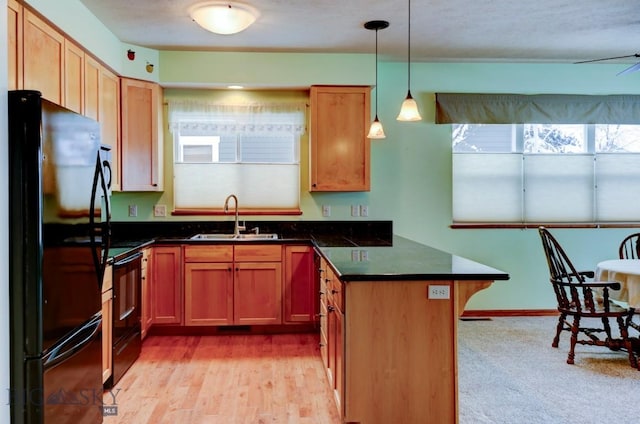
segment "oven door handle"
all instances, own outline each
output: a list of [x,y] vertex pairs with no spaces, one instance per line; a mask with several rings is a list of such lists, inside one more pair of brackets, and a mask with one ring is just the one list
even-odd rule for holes
[[120,316],[119,318],[121,321],[124,320],[130,315],[134,312],[135,308],[136,307],[131,307],[125,312],[121,315]]
[[113,263],[114,268],[115,267],[119,267],[124,266],[128,264],[137,260],[143,256],[142,252],[139,252],[135,254]]

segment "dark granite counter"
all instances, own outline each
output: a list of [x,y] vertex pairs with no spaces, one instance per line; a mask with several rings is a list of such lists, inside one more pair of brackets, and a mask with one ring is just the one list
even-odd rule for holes
[[509,275],[504,272],[459,256],[454,255],[398,236],[394,236],[392,245],[382,246],[361,246],[357,245],[334,247],[317,243],[317,249],[325,257],[341,280],[346,282],[355,281],[423,280],[509,280]]

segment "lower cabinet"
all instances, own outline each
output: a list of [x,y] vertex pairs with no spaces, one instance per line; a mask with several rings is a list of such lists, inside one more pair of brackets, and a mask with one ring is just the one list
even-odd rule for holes
[[158,246],[153,248],[153,253],[151,261],[151,265],[153,280],[150,291],[151,305],[151,320],[153,324],[181,324],[183,312],[182,283],[182,250],[181,246]]
[[287,245],[284,249],[284,315],[284,323],[307,323],[316,321],[318,314],[318,291],[319,289],[315,275],[316,271],[316,267],[314,263],[314,252],[312,247],[307,245]]
[[185,315],[185,325],[235,325],[278,324],[282,323],[282,245],[260,245],[188,245],[184,247]]
[[322,359],[325,367],[330,386],[333,391],[335,400],[341,415],[343,415],[344,383],[344,319],[343,288],[342,284],[324,260],[320,259],[319,273],[320,277],[320,347]]
[[152,306],[151,288],[150,284],[151,278],[150,268],[151,270],[150,260],[152,256],[150,247],[142,251],[143,255],[141,267],[141,301],[142,305],[141,318],[141,338],[144,339],[152,323],[151,304]]
[[107,265],[104,276],[102,288],[102,356],[103,384],[112,376],[112,339],[113,307],[113,295],[112,284],[113,278],[111,265]]

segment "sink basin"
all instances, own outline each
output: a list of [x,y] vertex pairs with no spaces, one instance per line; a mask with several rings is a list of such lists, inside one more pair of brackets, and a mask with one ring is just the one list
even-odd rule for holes
[[267,240],[278,239],[278,235],[274,233],[253,234],[253,233],[235,235],[233,234],[225,234],[210,233],[206,234],[196,234],[189,239],[194,240],[212,241],[221,240],[229,240],[238,241],[242,240],[246,241],[253,240]]

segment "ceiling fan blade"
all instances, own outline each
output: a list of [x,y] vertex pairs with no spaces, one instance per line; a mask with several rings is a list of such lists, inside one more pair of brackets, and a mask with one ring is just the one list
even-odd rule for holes
[[640,54],[636,52],[636,54],[621,56],[604,58],[588,60],[575,62],[573,63],[576,64],[589,63],[603,61],[604,61],[627,58],[633,57],[640,58]]
[[625,74],[631,73],[640,70],[640,62],[631,66],[616,74],[618,76]]

